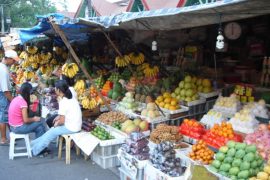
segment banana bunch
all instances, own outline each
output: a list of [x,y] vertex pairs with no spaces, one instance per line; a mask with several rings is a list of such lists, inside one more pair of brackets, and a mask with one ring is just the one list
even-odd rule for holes
[[39,66],[39,64],[34,62],[32,64],[31,62],[31,66],[33,69],[37,69]]
[[84,80],[79,80],[75,83],[74,88],[78,95],[80,95],[84,93],[86,89],[86,85]]
[[43,75],[46,74],[50,74],[53,70],[51,66],[49,65],[42,65],[42,67],[41,65],[39,69],[40,71]]
[[138,54],[134,53],[130,53],[128,56],[130,57],[131,63],[135,65],[139,65],[143,63],[145,59],[144,55],[141,53]]
[[27,46],[26,49],[27,53],[32,54],[36,54],[38,50],[39,49],[35,46]]
[[55,65],[59,64],[58,63],[56,59],[54,57],[52,60],[51,58],[50,64]]
[[49,52],[45,53],[41,53],[39,56],[40,56],[39,61],[40,59],[39,63],[42,64],[47,64],[52,57],[52,54]]
[[28,80],[29,79],[30,79],[34,78],[35,74],[33,71],[24,71],[23,76],[24,78]]
[[130,57],[127,55],[126,55],[122,57],[118,56],[115,58],[115,63],[117,67],[124,67],[128,65],[129,63],[130,65]]
[[19,56],[20,59],[27,59],[28,57],[28,53],[26,51],[22,51]]
[[93,98],[90,99],[86,96],[85,95],[82,99],[81,103],[84,109],[94,109],[98,105],[95,99]]
[[73,63],[67,64],[69,63],[65,63],[62,67],[62,74],[63,74],[68,77],[71,78],[72,78],[78,73],[79,69],[77,65],[78,64]]
[[23,68],[26,68],[30,66],[31,64],[31,62],[27,59],[25,59],[21,64],[22,69]]
[[150,66],[146,68],[145,67],[144,71],[143,71],[146,77],[152,77],[156,76],[159,72],[159,70],[158,66],[150,67]]

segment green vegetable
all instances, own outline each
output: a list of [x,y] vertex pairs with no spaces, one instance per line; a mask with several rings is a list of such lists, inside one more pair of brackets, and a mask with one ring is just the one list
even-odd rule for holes
[[233,175],[229,177],[231,180],[237,180],[237,176],[236,176]]
[[240,169],[237,167],[232,167],[231,169],[230,167],[229,174],[232,175],[237,175],[239,173]]
[[235,156],[236,150],[234,148],[230,148],[227,153],[227,156],[234,157]]
[[245,155],[245,151],[242,149],[240,149],[236,151],[235,158],[239,158],[240,159],[244,157]]
[[225,154],[221,152],[218,152],[216,155],[216,159],[220,161],[223,161],[225,157]]
[[257,160],[261,159],[261,156],[259,154],[255,153],[255,159]]
[[255,157],[254,153],[250,152],[251,153],[246,154],[243,159],[244,161],[251,162],[255,160]]
[[243,170],[245,171],[240,171],[238,174],[238,178],[247,179],[249,176],[249,171],[247,170]]
[[223,162],[226,163],[232,164],[231,163],[233,162],[233,158],[229,156],[225,158]]
[[227,163],[223,163],[220,167],[221,172],[222,171],[227,172],[230,170],[231,166],[231,165]]
[[227,145],[229,148],[234,148],[236,144],[234,141],[229,141],[228,140]]
[[253,168],[249,169],[249,175],[251,176],[255,176],[256,174],[255,169],[251,169]]
[[240,168],[241,171],[245,170],[249,170],[250,168],[250,163],[246,161],[245,161],[241,163]]
[[261,166],[264,162],[262,159],[258,159],[257,162],[257,166]]
[[235,148],[236,150],[243,149],[244,150],[246,148],[247,144],[245,143],[236,143]]
[[232,163],[232,166],[235,167],[240,167],[240,166],[242,162],[240,159],[234,159]]
[[258,166],[257,161],[252,161],[251,164],[251,168],[256,168]]
[[251,152],[255,153],[257,150],[256,145],[248,145],[245,150],[247,154],[248,153]]
[[221,164],[222,163],[218,160],[214,160],[212,163],[212,166],[216,168],[219,168]]
[[229,148],[227,146],[223,146],[219,148],[219,151],[225,154],[228,150]]

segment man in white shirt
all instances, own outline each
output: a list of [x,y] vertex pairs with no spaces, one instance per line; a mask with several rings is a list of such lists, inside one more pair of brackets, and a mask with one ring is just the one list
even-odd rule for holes
[[13,98],[11,92],[11,84],[10,79],[8,66],[10,66],[20,60],[17,54],[14,50],[6,50],[4,54],[5,56],[0,64],[0,126],[1,138],[0,145],[9,145],[9,142],[7,141],[6,132],[6,126],[8,122],[8,107],[10,102]]

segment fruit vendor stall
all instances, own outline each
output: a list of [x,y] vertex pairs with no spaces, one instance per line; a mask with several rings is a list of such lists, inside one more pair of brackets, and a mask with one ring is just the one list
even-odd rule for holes
[[[123,21],[117,30],[108,30],[102,26],[103,16],[94,22],[83,19],[78,20],[74,25],[75,30],[69,31],[57,21],[58,15],[54,21],[45,19],[43,23],[47,23],[50,28],[43,32],[49,37],[59,36],[61,43],[52,38],[50,44],[41,47],[36,44],[26,42],[25,47],[19,56],[23,59],[20,66],[13,66],[12,71],[16,74],[15,79],[18,85],[27,80],[38,83],[43,107],[42,113],[44,117],[57,111],[58,105],[53,86],[61,73],[76,80],[74,88],[78,95],[78,99],[84,112],[82,131],[70,137],[80,149],[95,162],[103,168],[119,167],[121,179],[185,179],[198,177],[198,174],[204,174],[207,179],[246,179],[250,178],[269,179],[269,157],[270,147],[269,113],[266,102],[256,95],[256,87],[245,82],[237,83],[230,95],[226,95],[223,88],[218,81],[219,69],[202,68],[200,63],[203,51],[201,46],[194,43],[183,45],[168,43],[170,31],[177,42],[177,34],[171,31],[178,27],[165,26],[169,32],[161,32],[157,35],[156,30],[165,29],[161,24],[154,24],[155,18],[148,14],[145,18],[149,18],[151,29],[139,24],[135,29],[146,28],[156,38],[145,39],[145,43],[141,43],[137,32],[129,32],[133,19]],[[203,34],[201,29],[195,30],[190,29],[190,41],[195,40],[202,43]],[[193,12],[188,8],[180,10],[173,10],[166,15],[182,16],[178,11],[184,11]],[[222,12],[226,12],[227,7],[222,0],[217,8]],[[236,0],[228,3],[234,7],[241,7],[241,3]],[[188,28],[203,25],[190,21],[190,25],[179,29]],[[229,20],[237,20],[237,17],[223,17]],[[243,1],[246,6],[255,5],[247,1]],[[205,9],[211,8],[218,5],[205,5]],[[145,29],[138,32],[146,36]],[[74,34],[84,34],[79,39]],[[218,23],[212,19],[214,25]],[[72,43],[77,38],[77,43]],[[28,31],[24,30],[22,34]]]

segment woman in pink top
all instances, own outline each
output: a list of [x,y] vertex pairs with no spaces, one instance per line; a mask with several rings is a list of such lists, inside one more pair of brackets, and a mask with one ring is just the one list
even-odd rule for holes
[[20,95],[13,99],[10,104],[8,112],[8,122],[10,126],[11,131],[18,134],[27,134],[33,132],[35,133],[36,137],[37,138],[44,134],[45,132],[45,127],[40,118],[41,117],[36,117],[30,118],[28,117],[30,101],[30,95],[32,90],[32,86],[31,84],[26,82],[27,83],[23,83],[20,89]]

